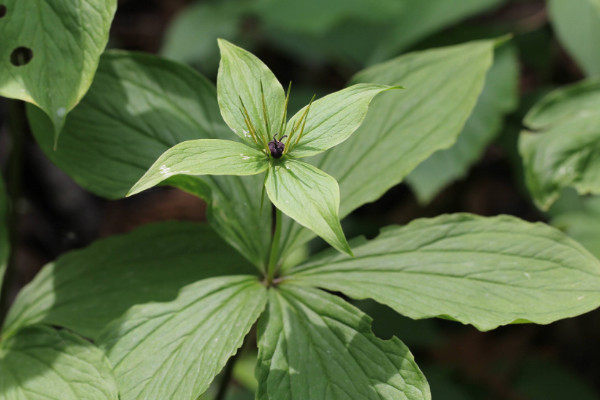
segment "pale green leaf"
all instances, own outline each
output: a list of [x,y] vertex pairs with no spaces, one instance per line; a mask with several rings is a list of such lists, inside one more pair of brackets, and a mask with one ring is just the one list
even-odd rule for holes
[[548,6],[551,21],[558,37],[566,48],[580,65],[588,76],[600,76],[600,0],[548,0]]
[[49,399],[72,400],[119,400],[119,393],[109,363],[102,352],[92,344],[64,330],[60,331],[41,326],[26,328],[0,343],[0,397],[4,400],[36,400]]
[[[181,142],[196,139],[235,139],[222,120],[216,99],[215,86],[189,67],[149,55],[112,51],[103,54],[94,83],[78,107],[70,115],[57,151],[52,150],[51,125],[43,113],[33,107],[28,108],[28,117],[35,136],[47,156],[80,185],[96,194],[113,199],[123,197],[163,152]],[[266,261],[271,231],[271,213],[258,213],[264,177],[206,176],[201,178],[177,179],[183,176],[171,177],[170,182],[189,191],[189,181],[194,181],[195,190],[202,186],[201,196],[209,203],[208,218],[220,235],[256,265],[261,265]]]
[[546,210],[557,199],[562,188],[573,187],[581,194],[600,193],[600,81],[586,81],[550,93],[532,108],[525,118],[524,123],[528,129],[522,132],[519,141],[519,150],[523,160],[527,185],[537,205]]
[[1,291],[5,271],[10,252],[8,221],[8,199],[3,180],[0,175],[0,289]]
[[266,301],[266,288],[258,282],[257,277],[245,276],[232,276],[208,279],[184,287],[174,301],[140,305],[133,308],[106,328],[98,340],[99,346],[103,348],[112,364],[119,387],[122,400],[135,399],[163,399],[194,400],[206,390],[214,378],[241,345],[244,338],[264,308]]
[[[6,7],[6,13],[0,20],[0,35],[3,39],[0,49],[0,95],[26,101],[39,106],[51,118],[54,130],[46,133],[56,140],[64,124],[68,112],[74,108],[89,88],[98,65],[99,58],[107,43],[109,27],[116,9],[116,0],[82,0],[75,3],[67,0],[49,0],[32,2],[19,0],[5,0],[1,3]],[[33,56],[27,63],[28,56]]]
[[[550,221],[552,225],[561,230],[584,246],[590,252],[600,259],[600,197],[588,197],[584,198],[578,198],[578,202],[582,202],[579,207],[569,204],[571,208],[557,213],[553,212],[553,215]],[[560,204],[557,201],[556,205]]]
[[341,227],[338,211],[340,198],[338,185],[335,179],[311,165],[306,163],[291,159],[285,159],[274,164],[267,174],[265,185],[268,196],[275,206],[300,224],[308,228],[321,237],[339,251],[352,254]]
[[[350,137],[361,124],[367,113],[370,102],[376,95],[392,88],[386,85],[364,84],[357,84],[329,95],[312,103],[305,119],[305,124],[302,118],[309,106],[305,106],[292,117],[288,123],[286,133],[291,141],[290,148],[290,154],[297,158],[315,155],[341,143]],[[290,131],[300,125],[292,136]],[[300,136],[299,130],[302,130],[302,136]]]
[[353,298],[371,298],[392,308],[402,314],[416,319],[440,316],[473,325],[481,330],[489,330],[501,325],[517,322],[531,322],[545,324],[564,318],[575,316],[597,308],[600,304],[600,262],[577,243],[559,231],[541,223],[532,224],[509,216],[487,218],[466,214],[456,214],[414,221],[406,226],[389,228],[374,240],[354,248],[355,259],[331,253],[315,257],[291,272],[290,280],[341,292]]
[[[259,147],[265,145],[272,140],[272,136],[280,132],[284,110],[285,98],[284,91],[278,80],[266,65],[251,53],[220,38],[218,42],[221,53],[221,58],[217,80],[217,95],[222,117],[233,132],[248,143]],[[252,139],[252,129],[246,122],[244,116],[244,107],[257,136],[258,146]]]
[[465,176],[470,166],[478,160],[487,146],[491,143],[502,129],[504,116],[515,108],[518,98],[518,62],[515,50],[512,46],[505,45],[496,50],[494,63],[487,73],[485,86],[471,115],[467,121],[455,144],[448,149],[435,152],[429,158],[419,165],[408,175],[407,180],[421,203],[429,203],[438,192],[452,182]]
[[427,382],[407,347],[395,337],[385,341],[374,336],[371,330],[371,318],[338,297],[316,289],[296,287],[292,285],[283,285],[269,292],[269,308],[259,321],[258,336],[259,356],[256,373],[259,383],[258,400],[277,399],[380,400],[414,400],[431,398]]
[[254,175],[266,170],[269,166],[268,157],[264,152],[237,142],[215,139],[199,139],[180,143],[171,148],[161,155],[144,175],[131,189],[128,195],[133,195],[156,185],[172,176],[181,174],[186,175]]
[[87,337],[94,339],[109,322],[119,317],[133,305],[144,303],[173,300],[182,286],[210,277],[235,274],[251,274],[254,270],[246,261],[216,236],[208,226],[185,222],[164,222],[145,226],[130,233],[98,241],[86,249],[71,252],[45,267],[19,294],[7,318],[3,331],[7,334],[14,333],[19,327],[40,322],[65,327]]
[[[358,74],[354,81],[404,86],[405,90],[392,91],[374,99],[361,126],[347,141],[312,159],[311,163],[334,177],[339,183],[341,195],[340,214],[342,218],[365,203],[377,200],[390,188],[398,184],[418,165],[436,151],[453,145],[472,111],[484,85],[486,73],[492,63],[495,41],[478,41],[459,45],[411,53],[367,69]],[[297,226],[293,226],[287,221],[283,226],[282,244],[285,251],[294,248],[312,237],[310,233]]]

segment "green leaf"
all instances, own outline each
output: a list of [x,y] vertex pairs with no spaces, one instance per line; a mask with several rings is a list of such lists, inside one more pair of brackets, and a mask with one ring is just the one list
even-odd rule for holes
[[517,322],[531,322],[544,324],[590,311],[600,306],[600,263],[580,245],[555,229],[540,223],[531,224],[510,216],[487,218],[466,214],[454,214],[431,219],[417,220],[403,227],[388,228],[377,238],[363,245],[354,248],[355,259],[331,253],[317,256],[290,272],[290,280],[342,292],[353,298],[371,298],[392,308],[402,314],[415,319],[441,316],[472,325],[481,330],[489,330],[501,325]]
[[185,222],[164,222],[145,226],[130,233],[98,241],[86,249],[72,252],[45,267],[19,294],[7,318],[3,331],[7,335],[23,326],[41,322],[65,327],[94,340],[109,322],[119,317],[133,305],[150,302],[169,301],[175,298],[181,287],[209,277],[236,274],[250,274],[255,271],[248,263],[214,234],[208,226]]
[[[339,183],[341,195],[340,214],[342,218],[365,203],[376,200],[392,187],[398,184],[418,165],[436,151],[453,145],[472,111],[483,87],[486,73],[492,63],[495,41],[479,41],[458,45],[408,54],[364,70],[355,77],[354,82],[371,82],[390,85],[402,85],[406,90],[393,91],[374,99],[360,128],[345,142],[312,160],[312,164],[333,176]],[[282,244],[285,251],[289,251],[312,237],[310,233],[286,221],[283,226]]]
[[[217,95],[222,117],[235,134],[251,145],[258,146],[265,145],[272,140],[272,136],[280,132],[284,111],[285,97],[283,88],[275,76],[264,63],[251,53],[220,38],[218,42],[221,53],[221,58],[217,80]],[[252,129],[248,125],[244,117],[243,108],[246,109],[250,121],[256,131],[258,145],[252,139]]]
[[581,198],[581,209],[573,209],[561,212],[553,216],[551,220],[552,225],[566,233],[566,234],[580,243],[590,252],[600,259],[600,197],[594,197],[590,198]]
[[487,146],[496,138],[503,126],[504,115],[513,110],[517,104],[518,98],[518,61],[515,49],[511,46],[505,45],[496,50],[494,63],[487,73],[485,86],[471,115],[467,121],[455,144],[448,149],[435,152],[408,175],[407,180],[421,203],[429,203],[438,192],[452,182],[465,176],[470,166],[478,160]]
[[378,94],[393,88],[385,85],[363,84],[357,84],[329,95],[312,103],[306,117],[306,122],[302,127],[302,137],[297,132],[292,136],[290,132],[302,119],[308,106],[304,107],[293,116],[288,124],[286,134],[291,138],[290,153],[296,158],[311,156],[322,152],[341,143],[350,137],[361,124],[367,113],[370,101]]
[[395,399],[414,400],[431,398],[427,381],[419,369],[407,347],[395,337],[386,341],[379,339],[372,334],[370,318],[340,298],[315,289],[281,285],[278,289],[269,291],[269,310],[259,319],[259,355],[256,374],[259,382],[259,388],[256,398],[260,400],[275,399],[311,399],[350,400],[357,399],[390,400]]
[[[181,142],[196,139],[235,139],[220,116],[214,85],[189,67],[150,55],[111,51],[103,55],[94,83],[78,107],[69,115],[59,149],[53,151],[51,138],[46,134],[52,126],[42,112],[30,106],[28,116],[35,136],[47,156],[80,185],[98,195],[113,199],[124,197],[162,153]],[[169,182],[190,191],[190,182],[194,181],[195,192],[209,202],[208,218],[219,234],[257,266],[266,261],[271,231],[271,213],[258,213],[263,182],[263,177],[246,177],[242,179],[232,176],[198,178],[178,176],[170,178]]]
[[4,275],[10,252],[9,234],[8,225],[8,199],[3,180],[0,175],[0,291],[1,291]]
[[263,151],[257,150],[244,144],[231,141],[215,139],[200,139],[180,143],[168,150],[159,157],[142,178],[133,186],[128,195],[132,195],[152,187],[172,176],[180,174],[189,175],[254,175],[266,170],[269,166],[268,157]]
[[548,5],[551,21],[559,39],[583,69],[588,76],[600,76],[600,1],[596,0],[572,0],[568,1],[558,0],[549,0]]
[[208,388],[212,380],[241,345],[243,339],[266,305],[266,288],[258,282],[257,277],[241,276],[232,276],[209,279],[184,287],[175,300],[164,303],[151,303],[133,307],[123,317],[109,325],[98,340],[99,346],[103,348],[112,364],[123,400],[145,398],[195,400]]
[[525,117],[524,124],[529,129],[522,132],[519,141],[519,150],[524,162],[526,183],[537,205],[545,211],[557,199],[562,188],[573,187],[581,194],[600,193],[600,127],[600,81],[586,81],[552,92],[535,105]]
[[75,5],[72,1],[62,0],[50,0],[35,2],[25,2],[18,0],[5,0],[1,3],[6,7],[6,14],[1,18],[0,35],[4,40],[0,49],[0,96],[23,100],[38,106],[51,118],[53,125],[53,132],[47,132],[56,141],[65,121],[68,112],[74,108],[89,88],[98,65],[99,58],[107,43],[109,27],[116,9],[116,0],[80,0]]
[[8,400],[59,399],[64,400],[119,400],[119,393],[108,361],[103,353],[92,344],[66,331],[58,331],[47,327],[38,326],[25,328],[13,336],[0,343],[0,398]]
[[309,164],[291,159],[284,159],[272,166],[267,175],[265,185],[268,196],[274,205],[284,213],[299,223],[308,228],[321,237],[339,251],[352,255],[352,253],[342,230],[338,213],[340,197],[338,185],[335,179]]

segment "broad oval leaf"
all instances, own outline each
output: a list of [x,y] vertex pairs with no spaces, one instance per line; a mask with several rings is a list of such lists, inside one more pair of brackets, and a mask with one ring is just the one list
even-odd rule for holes
[[269,310],[259,319],[258,336],[259,355],[256,374],[259,384],[257,400],[278,399],[387,400],[423,400],[431,398],[428,384],[407,347],[395,337],[386,341],[376,338],[371,330],[371,318],[338,297],[319,290],[284,284],[269,292]]
[[541,223],[528,223],[513,217],[505,216],[487,218],[466,214],[453,214],[430,219],[417,220],[403,227],[388,228],[377,238],[354,248],[355,259],[330,253],[318,256],[290,272],[290,280],[344,293],[353,298],[370,298],[387,305],[402,314],[416,319],[441,316],[472,325],[481,330],[489,330],[501,325],[517,322],[531,322],[544,324],[590,311],[600,306],[600,262],[577,243],[559,231]]
[[[354,134],[345,142],[309,161],[314,165],[331,175],[338,181],[341,193],[340,214],[342,218],[363,204],[376,200],[392,187],[398,184],[418,165],[436,151],[453,145],[472,111],[484,85],[486,73],[492,63],[495,41],[488,40],[411,53],[361,71],[352,81],[404,86],[405,90],[392,91],[373,100],[366,118]],[[298,226],[290,226],[290,220],[283,225],[286,235],[282,237],[283,251],[287,252],[312,237],[311,233]]]
[[535,105],[525,117],[524,123],[528,129],[522,132],[519,141],[519,150],[523,159],[527,185],[537,205],[546,211],[558,197],[563,187],[574,187],[580,194],[600,193],[600,99],[600,81],[589,81],[576,84],[570,87],[552,92]]
[[240,256],[214,234],[208,226],[185,222],[166,222],[148,225],[126,234],[98,241],[86,249],[71,252],[45,267],[19,294],[7,317],[3,331],[7,335],[21,327],[41,322],[65,327],[94,340],[103,328],[111,321],[119,317],[134,305],[148,302],[169,301],[175,298],[183,286],[209,277],[236,274],[250,274],[255,270]]
[[[222,120],[216,99],[216,89],[208,80],[187,66],[146,54],[110,51],[103,55],[94,83],[80,105],[73,110],[66,124],[60,146],[54,152],[51,137],[46,134],[52,129],[45,115],[33,107],[28,107],[28,116],[34,135],[47,156],[80,185],[98,195],[112,199],[124,197],[162,153],[181,142],[196,139],[235,139]],[[263,178],[259,177],[209,176],[198,178],[177,176],[170,179],[169,183],[203,197],[209,204],[207,217],[219,234],[258,267],[266,262],[271,232],[271,214],[259,212]]]
[[168,399],[195,400],[207,389],[214,378],[241,345],[244,338],[266,305],[266,288],[253,276],[233,276],[208,279],[184,287],[173,301],[162,303],[152,303],[136,306],[106,328],[98,340],[99,346],[103,348],[112,364],[120,390],[122,400],[135,399]]
[[200,139],[179,143],[161,155],[139,181],[133,186],[127,195],[133,195],[156,185],[172,176],[181,174],[186,175],[254,175],[266,170],[269,166],[268,157],[264,152],[237,142],[215,139]]
[[[367,113],[369,104],[374,97],[383,91],[399,88],[384,85],[368,84],[357,84],[331,94],[312,103],[306,115],[306,123],[299,123],[309,106],[305,106],[293,116],[287,125],[286,133],[291,141],[290,148],[290,154],[297,158],[311,156],[322,152],[341,143],[350,137],[355,130],[360,126]],[[291,131],[297,125],[302,125],[292,136]],[[297,131],[302,129],[302,137]]]
[[51,118],[53,125],[53,132],[47,132],[50,136],[49,140],[56,140],[64,124],[68,112],[74,108],[89,88],[98,65],[99,58],[107,43],[109,28],[116,9],[116,0],[82,0],[75,3],[67,0],[50,0],[31,2],[19,0],[4,0],[2,4],[6,10],[0,22],[0,37],[4,38],[0,51],[0,95],[26,101],[39,106]]
[[596,0],[572,0],[568,1],[560,0],[548,0],[548,7],[550,14],[550,18],[558,37],[567,49],[583,69],[588,76],[600,76],[600,1]]
[[[217,80],[217,95],[222,117],[235,134],[251,145],[259,147],[268,143],[276,133],[280,133],[284,111],[285,97],[283,88],[275,76],[265,64],[251,53],[220,38],[218,42],[221,53],[221,58]],[[244,107],[257,136],[258,144],[252,138],[252,130],[244,117]]]
[[338,211],[340,198],[338,185],[335,179],[311,165],[292,159],[285,159],[280,162],[274,163],[267,174],[265,185],[268,196],[275,206],[300,224],[310,229],[340,251],[348,254],[352,254],[341,227]]
[[1,290],[5,271],[9,256],[10,250],[8,224],[8,198],[5,190],[4,183],[0,175],[0,292]]
[[71,400],[119,400],[119,392],[108,361],[102,352],[91,343],[80,338],[65,330],[59,331],[44,326],[36,326],[23,329],[16,334],[0,342],[0,398],[8,400],[52,399]]
[[481,156],[486,147],[495,139],[502,129],[505,115],[516,108],[518,100],[518,59],[514,46],[504,45],[496,50],[494,57],[494,63],[487,73],[484,88],[471,115],[466,122],[455,144],[449,148],[435,152],[426,160],[417,166],[406,178],[421,203],[428,203],[445,187],[454,181],[461,178],[467,174],[468,170]]

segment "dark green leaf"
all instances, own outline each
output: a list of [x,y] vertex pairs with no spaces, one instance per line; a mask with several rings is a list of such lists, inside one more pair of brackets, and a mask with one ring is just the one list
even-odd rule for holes
[[526,116],[524,122],[528,129],[522,132],[519,142],[519,150],[523,158],[527,185],[537,205],[546,210],[557,199],[562,188],[573,187],[581,194],[600,193],[600,111],[600,81],[586,81],[552,92],[535,105]]
[[37,326],[23,329],[16,334],[0,342],[0,398],[8,400],[27,400],[50,399],[73,400],[119,400],[118,389],[109,364],[103,353],[92,344],[66,331],[57,331],[47,327]]
[[89,88],[98,65],[99,58],[107,43],[109,28],[116,9],[116,0],[81,0],[75,3],[67,0],[50,0],[31,2],[25,2],[21,0],[5,0],[1,3],[6,7],[6,14],[2,17],[0,25],[0,35],[2,42],[0,49],[0,95],[26,101],[39,106],[51,118],[53,125],[52,131],[46,133],[51,141],[55,141],[64,124],[67,113],[74,108]]
[[177,298],[170,302],[152,303],[136,306],[106,328],[98,340],[99,346],[103,348],[112,364],[119,387],[122,400],[145,398],[195,400],[208,388],[212,380],[241,345],[243,339],[262,311],[266,302],[266,288],[253,276],[231,276],[208,279],[183,287]]
[[380,340],[372,334],[370,318],[340,298],[315,289],[296,287],[292,285],[281,285],[278,289],[270,291],[268,312],[264,314],[259,322],[259,356],[257,368],[259,387],[256,398],[260,400],[275,399],[310,399],[351,400],[355,399],[392,400],[414,400],[431,398],[427,382],[406,346],[395,337],[388,341]]
[[440,316],[453,319],[485,331],[512,322],[531,322],[543,324],[591,311],[600,305],[600,262],[580,245],[557,230],[541,223],[531,224],[510,216],[487,218],[466,214],[453,214],[431,219],[417,220],[403,227],[388,228],[377,238],[363,245],[354,248],[355,259],[331,253],[315,257],[291,272],[290,280],[342,292],[353,298],[371,298],[392,308],[402,314],[416,319]]
[[41,322],[65,327],[92,339],[111,321],[119,317],[133,305],[152,302],[173,300],[183,286],[209,277],[236,274],[250,274],[254,269],[241,257],[214,234],[208,226],[185,222],[167,222],[144,226],[131,233],[102,240],[83,250],[72,252],[60,258],[54,263],[47,265],[19,294],[9,313],[3,331],[8,334],[23,326]]

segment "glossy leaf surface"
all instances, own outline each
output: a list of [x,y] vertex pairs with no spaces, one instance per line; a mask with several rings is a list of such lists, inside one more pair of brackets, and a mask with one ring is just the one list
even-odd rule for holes
[[260,400],[290,398],[309,399],[352,400],[356,399],[391,400],[401,399],[406,400],[431,399],[428,384],[407,347],[395,337],[386,341],[378,339],[371,331],[371,319],[342,299],[319,290],[283,285],[269,292],[269,308],[259,322],[259,354],[256,374],[259,382],[259,387],[256,398]]
[[99,345],[104,349],[113,366],[116,379],[119,385],[122,400],[148,398],[194,400],[206,390],[213,379],[242,344],[242,340],[263,310],[266,300],[266,288],[258,282],[257,277],[245,276],[232,276],[208,279],[184,287],[173,301],[140,305],[133,308],[106,328],[98,340]]
[[403,227],[388,228],[375,239],[354,248],[355,259],[331,253],[315,257],[291,272],[293,281],[342,292],[353,298],[371,298],[392,308],[402,314],[416,319],[440,316],[473,325],[481,330],[489,330],[501,325],[517,322],[531,322],[544,324],[590,311],[600,306],[600,262],[580,245],[559,231],[541,223],[533,224],[508,216],[487,218],[466,214],[453,214],[430,219],[417,220]]
[[116,0],[83,0],[76,2],[65,0],[49,0],[32,2],[19,0],[3,0],[2,5],[6,7],[6,14],[1,18],[0,37],[4,38],[0,51],[0,95],[26,101],[41,107],[52,121],[53,130],[47,133],[50,141],[56,140],[68,114],[77,104],[89,88],[98,65],[99,58],[107,43],[109,30],[116,7]]

